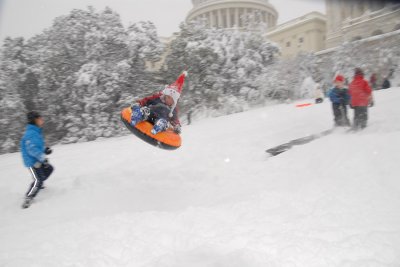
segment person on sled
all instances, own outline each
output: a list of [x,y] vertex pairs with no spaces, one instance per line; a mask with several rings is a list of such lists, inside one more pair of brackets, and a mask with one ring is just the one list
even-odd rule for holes
[[180,134],[181,132],[181,125],[178,116],[178,112],[177,103],[180,97],[187,73],[185,70],[172,85],[167,85],[162,91],[139,100],[131,106],[132,111],[131,120],[131,125],[134,126],[142,121],[149,121],[154,125],[151,131],[154,135],[172,127],[175,133]]

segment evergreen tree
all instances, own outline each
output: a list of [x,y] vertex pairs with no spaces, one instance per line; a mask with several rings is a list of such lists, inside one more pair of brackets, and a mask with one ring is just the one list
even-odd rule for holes
[[24,86],[26,82],[29,71],[27,67],[23,53],[24,47],[23,38],[6,38],[1,50],[0,61],[0,145],[0,153],[13,152],[19,148],[19,141],[26,122],[26,111],[25,106],[31,107],[33,106],[32,97],[32,91],[28,91]]
[[245,104],[259,102],[259,87],[254,81],[266,66],[274,63],[278,50],[276,46],[265,40],[260,31],[244,31],[221,29],[207,29],[202,22],[193,22],[188,24],[182,24],[180,33],[172,43],[170,52],[167,56],[163,69],[164,80],[172,80],[184,69],[189,69],[189,85],[182,97],[181,104],[185,110],[189,110],[190,106],[194,106],[218,111],[217,114],[224,114],[243,110]]

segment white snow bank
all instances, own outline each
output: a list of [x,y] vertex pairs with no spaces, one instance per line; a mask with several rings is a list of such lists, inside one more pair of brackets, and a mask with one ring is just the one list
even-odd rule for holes
[[183,147],[174,152],[159,150],[130,135],[125,137],[87,143],[57,146],[51,160],[57,169],[35,203],[27,210],[20,209],[23,194],[30,181],[29,173],[23,168],[19,153],[0,156],[1,177],[0,182],[0,266],[141,266],[146,267],[227,266],[231,267],[288,266],[400,266],[400,152],[400,105],[400,87],[376,92],[375,97],[376,106],[370,110],[370,126],[362,132],[348,134],[343,130],[305,145],[296,147],[278,156],[268,158],[264,151],[268,148],[294,138],[328,129],[333,123],[330,105],[326,100],[323,104],[300,108],[292,104],[278,105],[223,117],[205,120],[183,128]]

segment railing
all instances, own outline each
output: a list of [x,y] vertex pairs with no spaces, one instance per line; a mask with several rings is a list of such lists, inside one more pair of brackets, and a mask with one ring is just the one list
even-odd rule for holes
[[273,30],[280,29],[297,24],[298,23],[311,19],[315,18],[319,18],[323,20],[326,20],[326,17],[318,12],[315,11],[300,17],[286,22],[273,27],[270,30],[269,28],[269,32],[272,32]]
[[[204,2],[196,5],[194,5],[194,9],[200,8],[206,6],[210,4],[219,3],[227,3],[227,1],[225,0],[208,0]],[[269,1],[267,0],[241,0],[244,2],[253,2],[259,3],[265,5],[269,5]]]
[[390,4],[379,10],[371,12],[372,11],[367,10],[364,14],[359,17],[355,18],[350,17],[344,20],[342,25],[343,27],[347,27],[364,21],[371,19],[394,12],[399,11],[400,9],[400,4]]

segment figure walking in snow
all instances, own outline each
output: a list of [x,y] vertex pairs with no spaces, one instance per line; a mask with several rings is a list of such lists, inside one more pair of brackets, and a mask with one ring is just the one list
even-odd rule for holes
[[391,85],[388,77],[385,77],[383,82],[382,85],[382,89],[387,89],[391,87]]
[[367,126],[368,114],[368,106],[372,104],[372,90],[367,80],[364,79],[364,74],[361,68],[355,68],[355,75],[352,81],[349,86],[349,91],[351,98],[351,105],[354,110],[354,116],[353,129],[356,130],[365,128]]
[[336,75],[334,82],[334,87],[329,91],[328,95],[332,103],[332,106],[334,117],[335,126],[351,126],[347,115],[347,105],[349,104],[350,96],[348,92],[348,89],[344,87],[344,83],[345,79],[342,75]]
[[45,144],[42,132],[44,121],[40,114],[34,111],[32,111],[27,114],[28,123],[24,134],[20,143],[23,160],[25,165],[29,170],[32,176],[33,181],[26,194],[26,198],[22,208],[29,208],[30,203],[40,190],[44,188],[43,183],[51,174],[53,172],[53,168],[45,157],[53,152],[49,147],[45,147]]
[[190,109],[187,114],[187,117],[188,125],[190,125],[192,120],[192,115],[193,111],[194,110]]
[[370,77],[370,82],[373,90],[376,90],[377,88],[377,76],[374,72]]
[[318,82],[315,86],[315,103],[317,104],[322,103],[324,99],[324,95],[321,89],[321,87],[319,83]]
[[178,102],[187,73],[185,70],[177,79],[173,84],[167,86],[160,92],[148,97],[146,97],[138,101],[131,107],[132,109],[131,125],[134,126],[141,121],[147,120],[155,125],[151,131],[153,135],[166,130],[170,124],[176,133],[181,133],[181,125],[178,116],[177,102]]

